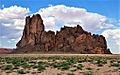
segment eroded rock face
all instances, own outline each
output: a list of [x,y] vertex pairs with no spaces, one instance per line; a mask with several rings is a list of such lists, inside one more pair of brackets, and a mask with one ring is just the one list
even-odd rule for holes
[[38,14],[31,16],[30,18],[30,16],[26,17],[26,22],[25,27],[23,33],[23,35],[21,39],[17,44],[17,48],[16,52],[28,53],[33,52],[54,52],[52,53],[57,52],[64,52],[68,53],[66,52],[75,53],[80,53],[89,54],[87,53],[94,54],[109,54],[111,53],[107,48],[106,40],[105,40],[104,36],[100,35],[97,35],[93,34],[92,36],[92,34],[88,32],[83,30],[81,26],[77,25],[76,27],[69,27],[63,26],[65,27],[61,28],[61,30],[56,32],[56,35],[55,32],[51,31],[46,32],[44,27],[43,21],[40,15]]
[[26,47],[24,46],[30,45],[35,46],[33,45],[37,44],[41,42],[41,37],[42,33],[44,30],[43,20],[42,20],[40,15],[38,13],[37,15],[33,15],[30,19],[30,16],[26,17],[26,22],[25,27],[23,33],[23,35],[21,39],[17,44],[16,46],[19,48],[22,47]]

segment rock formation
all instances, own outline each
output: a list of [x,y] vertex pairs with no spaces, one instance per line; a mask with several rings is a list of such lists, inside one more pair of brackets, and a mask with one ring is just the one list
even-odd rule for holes
[[107,47],[106,41],[104,36],[100,35],[98,35],[92,34],[88,32],[83,30],[81,26],[77,25],[76,27],[70,27],[64,26],[61,30],[56,32],[56,35],[55,32],[51,31],[46,32],[45,29],[42,18],[41,17],[39,14],[37,14],[30,17],[31,16],[26,17],[26,22],[25,27],[23,33],[23,35],[21,39],[17,44],[16,46],[17,46],[16,52],[25,53],[38,52],[51,52],[55,53],[59,52],[66,53],[73,53],[94,54],[109,54],[111,53]]
[[15,50],[14,49],[4,48],[0,48],[0,54],[4,54],[2,53],[7,54],[11,53]]

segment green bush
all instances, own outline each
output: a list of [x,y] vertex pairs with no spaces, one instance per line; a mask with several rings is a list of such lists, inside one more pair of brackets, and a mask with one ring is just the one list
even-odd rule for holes
[[58,68],[62,65],[59,63],[52,63],[52,65],[54,68]]
[[27,73],[23,70],[17,70],[17,73],[20,74],[25,74]]
[[87,72],[82,75],[94,75],[90,72]]
[[61,68],[63,70],[67,70],[71,67],[69,67],[69,63],[67,62],[62,62],[60,63],[52,63],[52,66],[55,68],[59,68],[57,69]]
[[3,68],[3,70],[12,70],[13,68],[13,66],[11,65],[5,65]]
[[116,67],[120,67],[120,64],[118,63],[114,63],[112,64],[111,65],[111,66]]
[[58,73],[55,75],[63,75],[59,73]]
[[38,64],[37,69],[38,67],[38,71],[42,71],[45,70],[45,65],[41,64]]
[[76,75],[73,73],[67,73],[67,75]]
[[78,67],[76,68],[82,70],[83,66],[82,64],[79,64],[75,67]]
[[99,64],[96,66],[101,67],[103,66],[103,64]]
[[38,71],[42,71],[46,69],[45,68],[44,66],[39,66],[38,69]]
[[26,63],[23,63],[21,66],[24,68],[30,68],[30,65]]
[[71,67],[69,67],[69,63],[65,62],[64,62],[60,64],[62,65],[61,66],[62,70],[67,70]]
[[88,70],[92,70],[93,69],[89,67],[85,68]]

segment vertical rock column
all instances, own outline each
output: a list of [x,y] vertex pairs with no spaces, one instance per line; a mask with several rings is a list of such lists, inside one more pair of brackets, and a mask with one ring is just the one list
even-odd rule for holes
[[25,27],[23,31],[23,35],[20,41],[16,44],[17,48],[26,47],[24,46],[32,45],[32,46],[38,43],[40,43],[41,37],[41,35],[44,30],[43,20],[42,19],[40,15],[39,14],[35,14],[37,15],[33,15],[30,19],[30,16],[26,17],[26,22],[25,20],[26,24],[25,22]]

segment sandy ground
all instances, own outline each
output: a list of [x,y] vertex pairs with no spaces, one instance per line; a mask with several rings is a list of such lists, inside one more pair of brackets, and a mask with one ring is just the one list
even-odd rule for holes
[[[32,73],[23,74],[26,75],[60,75],[58,74],[63,75],[68,75],[68,73],[73,73],[75,75],[84,75],[84,73],[88,72],[92,72],[93,75],[120,75],[120,69],[119,69],[115,67],[110,67],[110,62],[111,61],[107,60],[107,64],[103,65],[102,67],[98,67],[98,66],[89,62],[86,62],[80,63],[85,67],[81,70],[76,70],[73,68],[68,69],[70,70],[64,70],[62,71],[56,68],[54,68],[50,66],[45,69],[47,70],[42,71],[44,72],[38,73],[34,71],[35,69],[34,70],[30,70],[31,72]],[[116,58],[120,58],[120,54],[113,54],[115,55],[111,54],[0,54],[0,57],[39,57],[44,56],[42,57],[57,56],[93,56],[97,57],[95,56],[106,57],[112,57],[113,59]],[[16,73],[16,72],[9,73],[3,72],[5,71],[0,70],[0,75],[21,75]],[[93,70],[88,70],[85,68],[89,67]],[[43,61],[47,61],[48,62],[47,60],[43,60]]]
[[0,57],[28,57],[26,56],[30,57],[34,57],[45,56],[47,57],[52,56],[94,56],[107,57],[111,57],[109,56],[114,57],[120,57],[120,54],[0,54]]

